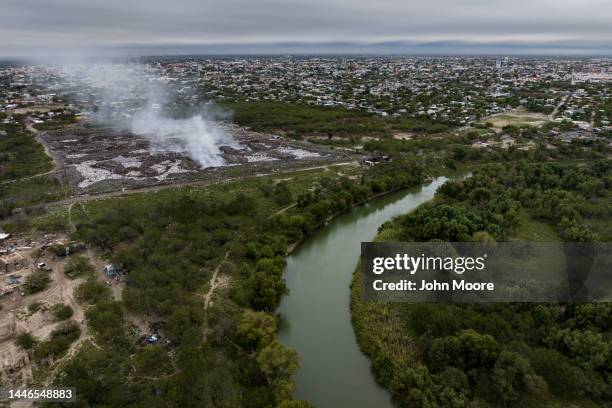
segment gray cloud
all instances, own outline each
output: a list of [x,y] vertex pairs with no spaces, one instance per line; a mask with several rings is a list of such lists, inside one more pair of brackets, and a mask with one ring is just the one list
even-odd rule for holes
[[606,0],[418,0],[300,0],[130,0],[107,0],[100,2],[81,0],[3,0],[0,6],[0,56],[56,55],[60,53],[146,53],[157,50],[172,53],[215,51],[219,53],[254,52],[315,52],[319,49],[334,52],[374,52],[387,49],[376,45],[394,42],[398,52],[434,52],[451,48],[455,44],[493,52],[504,49],[560,53],[591,52],[612,54],[612,1]]

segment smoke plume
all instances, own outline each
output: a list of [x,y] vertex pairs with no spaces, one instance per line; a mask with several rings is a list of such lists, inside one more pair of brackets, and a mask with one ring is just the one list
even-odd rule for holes
[[130,131],[135,134],[146,137],[150,142],[152,151],[170,151],[186,154],[203,167],[220,166],[224,164],[219,146],[223,144],[228,144],[228,137],[218,128],[213,126],[210,120],[205,119],[202,115],[197,115],[187,119],[175,119],[163,117],[155,110],[150,109],[138,112],[133,118],[130,125]]
[[103,124],[122,131],[128,131],[149,140],[152,152],[173,152],[185,154],[204,168],[223,165],[224,161],[221,155],[220,146],[236,144],[232,138],[216,125],[223,116],[221,112],[210,108],[210,104],[197,109],[189,108],[189,112],[196,112],[185,117],[184,112],[188,109],[180,102],[187,100],[192,101],[191,92],[177,86],[171,79],[164,76],[158,68],[142,64],[95,64],[65,67],[62,69],[64,78],[85,87],[91,92],[90,98],[94,98],[95,110],[94,118]]

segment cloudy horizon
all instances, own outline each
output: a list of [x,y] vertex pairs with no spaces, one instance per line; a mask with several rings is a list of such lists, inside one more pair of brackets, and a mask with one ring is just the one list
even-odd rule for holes
[[333,53],[404,54],[502,54],[549,55],[612,55],[612,2],[604,0],[532,0],[528,1],[466,0],[459,3],[453,0],[433,0],[425,3],[413,1],[381,0],[374,2],[359,0],[312,0],[308,2],[293,0],[206,0],[178,0],[174,2],[151,0],[139,3],[114,0],[96,3],[79,0],[4,0],[0,10],[0,57],[11,58],[74,56],[102,56],[196,54],[299,54]]

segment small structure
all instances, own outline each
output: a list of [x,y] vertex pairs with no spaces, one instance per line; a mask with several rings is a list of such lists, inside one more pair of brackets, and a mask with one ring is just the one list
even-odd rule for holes
[[118,280],[120,275],[119,271],[114,265],[110,264],[109,264],[104,267],[104,271],[106,275],[108,278]]
[[142,346],[146,346],[148,344],[156,344],[161,340],[161,336],[157,334],[153,334],[149,335],[143,333],[140,337],[140,343]]
[[19,270],[27,266],[27,260],[22,255],[17,252],[14,252],[1,256],[0,257],[0,272],[8,273]]
[[362,160],[362,163],[368,166],[373,166],[379,163],[385,162],[389,162],[392,160],[390,156],[386,155],[382,155],[384,156],[371,156]]

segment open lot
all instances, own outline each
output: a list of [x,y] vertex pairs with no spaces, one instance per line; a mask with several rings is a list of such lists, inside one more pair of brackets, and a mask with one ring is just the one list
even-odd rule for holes
[[512,125],[517,126],[527,125],[532,126],[541,126],[548,122],[548,116],[542,113],[530,112],[522,110],[514,110],[512,111],[491,116],[483,120],[483,122],[492,124],[495,129],[500,129],[506,126]]
[[[19,347],[15,342],[18,335],[25,332],[32,334],[36,339],[45,340],[61,323],[53,316],[52,307],[59,304],[68,305],[73,311],[72,319],[83,329],[83,310],[74,298],[74,288],[84,281],[80,279],[71,280],[66,278],[63,272],[67,257],[58,257],[48,250],[49,245],[68,242],[64,234],[44,236],[35,240],[23,239],[13,239],[2,243],[0,248],[3,254],[16,254],[25,261],[20,265],[11,268],[9,272],[0,271],[0,331],[0,377],[3,383],[21,386],[31,383],[33,376],[31,362],[31,354]],[[47,274],[50,280],[45,290],[32,294],[27,294],[24,284],[28,276],[37,271],[42,271]],[[44,268],[38,267],[43,262]]]
[[219,166],[204,168],[191,158],[188,151],[179,149],[161,149],[146,139],[128,132],[94,126],[86,122],[81,122],[55,131],[41,132],[39,135],[42,142],[52,154],[72,188],[78,193],[111,191],[162,184],[166,184],[198,178],[214,177],[217,173],[225,171],[232,172],[239,168],[255,172],[259,169],[274,166],[292,166],[306,163],[329,162],[347,157],[328,148],[290,140],[277,136],[250,131],[233,125],[225,124],[218,125],[224,133],[230,136],[226,144],[219,146],[220,154],[223,164]]

